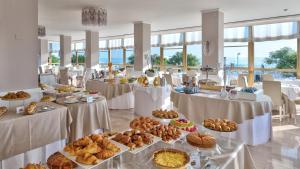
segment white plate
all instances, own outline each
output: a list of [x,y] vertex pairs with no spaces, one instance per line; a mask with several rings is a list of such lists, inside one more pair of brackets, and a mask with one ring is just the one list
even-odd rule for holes
[[100,165],[105,162],[109,160],[110,159],[122,154],[123,153],[129,150],[129,148],[128,147],[124,145],[119,143],[112,140],[110,140],[110,141],[121,149],[120,152],[116,153],[115,155],[107,159],[103,160],[98,160],[98,163],[94,165],[87,165],[80,163],[79,164],[76,160],[76,156],[72,156],[68,154],[68,153],[63,150],[60,150],[61,153],[66,157],[74,162],[79,166],[84,169],[90,169]]
[[68,104],[72,104],[80,102],[77,100],[65,100],[64,103]]

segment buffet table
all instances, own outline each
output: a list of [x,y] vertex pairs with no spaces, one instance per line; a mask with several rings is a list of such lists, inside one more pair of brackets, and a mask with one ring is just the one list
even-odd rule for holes
[[59,98],[55,101],[59,104],[65,105],[68,109],[68,111],[71,115],[73,120],[70,129],[69,141],[71,141],[75,140],[92,133],[99,129],[103,129],[110,130],[111,128],[111,123],[109,113],[109,111],[106,100],[104,97],[100,96],[98,99],[90,103],[79,101],[78,103],[68,104],[65,103],[65,98]]
[[170,104],[170,95],[171,87],[168,85],[163,87],[159,86],[157,87],[151,86],[147,87],[139,86],[135,86],[135,94],[134,92],[135,99],[134,108],[135,114],[143,116],[151,116],[153,110],[160,109],[160,108],[165,109],[169,108]]
[[206,92],[195,94],[190,95],[176,92],[177,91],[171,91],[171,100],[173,104],[186,118],[191,119],[197,123],[201,124],[204,119],[211,118],[226,118],[234,121],[239,124],[239,130],[231,135],[227,136],[241,140],[247,144],[252,145],[262,144],[268,142],[272,135],[272,129],[271,118],[272,104],[271,99],[267,96],[263,96],[256,101],[238,100],[231,100],[226,98],[224,99],[220,97],[218,92]]
[[1,143],[0,146],[0,156],[1,161],[0,169],[11,169],[17,166],[22,166],[29,161],[45,161],[48,155],[58,150],[62,147],[61,142],[67,138],[70,124],[71,124],[72,120],[71,114],[68,112],[66,107],[52,103],[48,103],[56,109],[45,112],[39,113],[32,115],[25,115],[17,114],[14,112],[9,112],[3,116],[0,120],[0,127],[2,132],[0,132]]
[[112,109],[130,109],[134,107],[134,105],[133,84],[127,83],[126,84],[114,83],[105,82],[100,80],[88,80],[86,84],[86,90],[95,92],[99,92],[104,96],[106,97],[108,104],[109,108]]

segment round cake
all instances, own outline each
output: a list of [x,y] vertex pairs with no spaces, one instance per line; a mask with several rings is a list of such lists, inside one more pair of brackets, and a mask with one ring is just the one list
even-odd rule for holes
[[179,128],[179,129],[190,132],[193,132],[197,130],[197,128],[195,124],[193,122],[186,119],[174,119],[170,121],[170,125],[172,125]]
[[192,132],[194,133],[191,133],[186,136],[187,142],[193,146],[195,146],[201,148],[211,148],[215,147],[216,143],[216,139],[213,136],[205,134],[201,134],[197,132]]
[[50,169],[72,169],[77,167],[77,165],[75,163],[68,159],[62,154],[58,152],[57,152],[53,154],[47,159],[47,164]]

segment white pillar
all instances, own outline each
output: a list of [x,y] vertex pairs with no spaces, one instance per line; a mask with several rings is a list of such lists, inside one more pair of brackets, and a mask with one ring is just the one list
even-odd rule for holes
[[86,68],[93,68],[98,65],[99,61],[99,32],[86,31]]
[[151,26],[152,25],[141,22],[135,22],[134,25],[134,48],[135,54],[134,69],[137,71],[144,71],[148,68],[150,67],[151,61]]
[[48,40],[43,39],[39,39],[39,66],[42,66],[48,64],[49,51],[48,50]]
[[72,55],[71,46],[71,36],[67,36],[61,35],[60,38],[60,66],[63,67],[67,67],[71,66],[71,59]]
[[213,10],[206,10],[202,11],[202,40],[203,44],[202,57],[202,65],[203,67],[208,65],[209,66],[215,68],[217,68],[217,73],[219,73],[223,70],[224,54],[224,14],[217,9]]

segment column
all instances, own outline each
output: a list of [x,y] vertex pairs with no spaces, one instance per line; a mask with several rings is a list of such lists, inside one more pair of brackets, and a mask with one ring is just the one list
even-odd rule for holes
[[86,68],[95,68],[99,63],[99,32],[86,31]]
[[206,10],[202,11],[202,39],[203,45],[202,56],[202,67],[207,66],[218,69],[215,73],[219,74],[219,76],[222,76],[223,69],[224,55],[223,56],[224,50],[224,14],[220,11],[217,9],[213,9],[215,10]]
[[[297,76],[297,79],[300,79],[300,38],[298,35],[297,42],[297,68],[296,72]],[[300,21],[298,21],[298,32],[300,35]]]
[[60,66],[63,67],[67,67],[71,66],[71,59],[72,55],[71,46],[71,36],[67,36],[61,35],[60,38]]
[[253,86],[254,82],[254,44],[252,36],[253,38],[253,26],[249,26],[249,35],[250,41],[248,43],[248,84],[249,86]]
[[39,66],[42,66],[48,64],[49,53],[48,48],[48,40],[44,39],[39,39]]
[[141,22],[135,22],[134,25],[134,46],[135,56],[134,69],[137,71],[144,71],[151,66],[151,26],[152,25]]

